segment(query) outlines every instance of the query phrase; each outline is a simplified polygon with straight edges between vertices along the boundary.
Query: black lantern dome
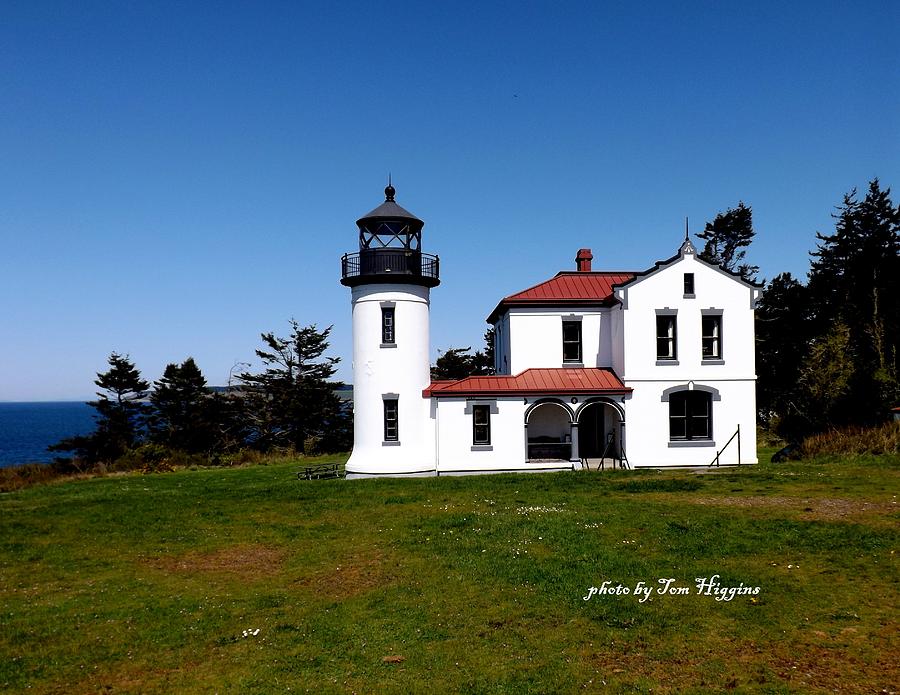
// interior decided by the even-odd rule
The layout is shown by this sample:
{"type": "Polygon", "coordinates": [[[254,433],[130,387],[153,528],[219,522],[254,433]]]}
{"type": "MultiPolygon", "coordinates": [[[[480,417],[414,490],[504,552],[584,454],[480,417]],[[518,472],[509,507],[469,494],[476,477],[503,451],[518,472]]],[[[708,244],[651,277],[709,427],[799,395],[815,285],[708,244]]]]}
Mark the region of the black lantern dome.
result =
{"type": "Polygon", "coordinates": [[[359,231],[359,253],[344,254],[342,261],[342,284],[350,287],[370,283],[403,283],[434,287],[439,284],[439,259],[435,256],[421,252],[421,234],[424,222],[397,204],[394,199],[396,191],[390,183],[385,189],[385,202],[356,221],[359,231]]]}

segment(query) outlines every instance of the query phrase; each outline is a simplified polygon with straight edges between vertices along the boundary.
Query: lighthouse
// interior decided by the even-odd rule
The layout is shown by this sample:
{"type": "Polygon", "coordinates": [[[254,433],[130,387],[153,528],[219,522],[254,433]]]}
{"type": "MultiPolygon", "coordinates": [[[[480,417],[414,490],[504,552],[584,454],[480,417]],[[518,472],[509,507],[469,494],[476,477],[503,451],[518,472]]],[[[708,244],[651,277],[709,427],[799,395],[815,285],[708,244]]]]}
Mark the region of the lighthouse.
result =
{"type": "Polygon", "coordinates": [[[345,254],[342,259],[342,284],[351,288],[353,348],[354,420],[354,442],[352,454],[346,465],[347,478],[381,475],[435,475],[435,435],[429,400],[422,392],[430,386],[430,290],[439,284],[439,258],[421,251],[423,221],[395,203],[395,188],[390,183],[385,189],[385,202],[358,220],[359,252],[345,254]]]}

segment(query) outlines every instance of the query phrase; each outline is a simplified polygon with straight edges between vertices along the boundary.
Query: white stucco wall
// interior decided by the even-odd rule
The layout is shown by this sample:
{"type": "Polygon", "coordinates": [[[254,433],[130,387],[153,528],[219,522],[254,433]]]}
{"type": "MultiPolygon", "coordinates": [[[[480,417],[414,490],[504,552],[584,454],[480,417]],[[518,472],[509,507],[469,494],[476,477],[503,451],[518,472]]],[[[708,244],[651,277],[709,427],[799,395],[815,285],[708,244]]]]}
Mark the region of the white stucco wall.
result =
{"type": "Polygon", "coordinates": [[[612,367],[612,327],[609,309],[523,308],[510,308],[503,318],[509,322],[510,374],[517,374],[529,368],[559,368],[564,366],[562,340],[562,322],[573,317],[580,318],[582,325],[582,364],[586,367],[612,367]]]}
{"type": "Polygon", "coordinates": [[[755,379],[754,315],[753,304],[756,290],[698,260],[692,254],[686,256],[616,293],[622,303],[624,359],[619,376],[626,380],[691,379],[755,379]],[[723,364],[703,363],[701,349],[701,318],[703,310],[722,310],[723,364]],[[669,310],[677,312],[677,361],[657,365],[656,346],[656,310],[669,310]],[[685,297],[683,291],[684,273],[693,273],[695,278],[695,294],[693,298],[685,297]]]}
{"type": "Polygon", "coordinates": [[[439,474],[463,471],[490,471],[526,469],[525,459],[524,416],[525,406],[521,397],[474,399],[441,397],[435,399],[436,427],[439,442],[437,460],[437,467],[439,474]],[[473,426],[471,408],[475,404],[486,404],[491,406],[491,442],[490,449],[473,445],[473,426]]]}
{"type": "MultiPolygon", "coordinates": [[[[620,377],[634,392],[626,402],[626,434],[628,459],[634,467],[706,465],[741,424],[741,463],[757,463],[756,430],[754,306],[757,290],[698,260],[689,253],[616,293],[622,303],[623,355],[620,377]],[[669,403],[662,400],[664,390],[674,387],[706,387],[717,390],[718,396],[712,400],[713,439],[708,441],[669,442],[669,403]],[[658,360],[656,350],[656,319],[658,310],[673,312],[677,318],[677,361],[658,360]],[[722,360],[702,359],[701,322],[704,310],[722,313],[722,360]],[[694,297],[684,296],[684,273],[694,273],[694,297]]],[[[720,460],[724,464],[737,464],[737,447],[734,441],[720,460]]]]}
{"type": "Polygon", "coordinates": [[[430,415],[430,400],[422,397],[422,392],[430,383],[429,334],[429,288],[414,285],[398,284],[373,284],[354,287],[352,293],[354,411],[354,448],[347,465],[347,474],[401,474],[433,472],[435,467],[434,429],[430,415]],[[398,394],[399,443],[384,443],[384,394],[398,394]],[[382,306],[383,302],[394,302],[396,347],[381,347],[382,306]]]}
{"type": "MultiPolygon", "coordinates": [[[[631,467],[694,466],[705,466],[715,457],[716,451],[722,448],[740,425],[741,433],[741,464],[757,464],[755,397],[755,380],[714,381],[695,381],[694,387],[714,388],[719,392],[712,399],[712,441],[672,442],[669,438],[669,403],[662,400],[664,390],[674,387],[690,388],[690,380],[668,381],[644,382],[636,385],[631,397],[625,401],[626,415],[626,453],[631,467]]],[[[720,461],[721,466],[738,464],[737,444],[735,440],[723,454],[720,461]]]]}

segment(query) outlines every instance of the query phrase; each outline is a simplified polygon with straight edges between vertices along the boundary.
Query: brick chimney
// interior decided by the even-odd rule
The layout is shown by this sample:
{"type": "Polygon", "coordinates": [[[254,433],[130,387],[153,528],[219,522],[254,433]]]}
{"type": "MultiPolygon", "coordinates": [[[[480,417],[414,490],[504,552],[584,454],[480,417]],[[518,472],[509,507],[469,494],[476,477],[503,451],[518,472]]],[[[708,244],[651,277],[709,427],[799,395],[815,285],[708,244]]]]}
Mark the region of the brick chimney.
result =
{"type": "Polygon", "coordinates": [[[576,268],[578,272],[591,272],[591,262],[593,257],[591,249],[583,248],[578,250],[575,260],[576,260],[576,268]]]}

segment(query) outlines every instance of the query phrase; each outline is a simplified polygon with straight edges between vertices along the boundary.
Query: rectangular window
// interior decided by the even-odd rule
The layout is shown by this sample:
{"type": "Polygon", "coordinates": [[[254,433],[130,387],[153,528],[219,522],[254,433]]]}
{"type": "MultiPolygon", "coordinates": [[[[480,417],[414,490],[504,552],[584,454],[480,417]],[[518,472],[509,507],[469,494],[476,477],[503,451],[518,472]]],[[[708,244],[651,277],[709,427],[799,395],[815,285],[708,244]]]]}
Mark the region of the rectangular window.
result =
{"type": "Polygon", "coordinates": [[[582,332],[581,321],[562,321],[563,341],[563,363],[582,363],[582,332]]]}
{"type": "Polygon", "coordinates": [[[704,315],[702,318],[702,359],[706,360],[713,359],[722,359],[722,315],[704,315]]]}
{"type": "Polygon", "coordinates": [[[677,359],[676,342],[676,316],[673,314],[656,315],[657,360],[673,360],[677,359]]]}
{"type": "Polygon", "coordinates": [[[394,307],[382,307],[382,344],[395,344],[395,311],[394,307]]]}
{"type": "Polygon", "coordinates": [[[670,440],[706,440],[711,439],[711,394],[703,391],[679,391],[669,395],[670,440]]]}
{"type": "Polygon", "coordinates": [[[478,445],[490,445],[491,441],[490,424],[490,405],[474,405],[472,409],[473,417],[473,444],[478,445]]]}
{"type": "Polygon", "coordinates": [[[684,296],[692,296],[695,294],[694,287],[694,273],[684,273],[684,296]]]}
{"type": "Polygon", "coordinates": [[[384,409],[384,441],[398,441],[398,399],[383,399],[384,409]]]}

